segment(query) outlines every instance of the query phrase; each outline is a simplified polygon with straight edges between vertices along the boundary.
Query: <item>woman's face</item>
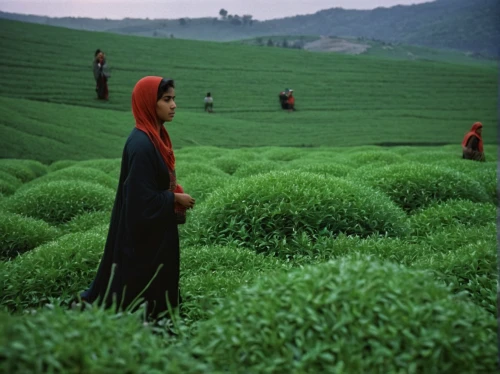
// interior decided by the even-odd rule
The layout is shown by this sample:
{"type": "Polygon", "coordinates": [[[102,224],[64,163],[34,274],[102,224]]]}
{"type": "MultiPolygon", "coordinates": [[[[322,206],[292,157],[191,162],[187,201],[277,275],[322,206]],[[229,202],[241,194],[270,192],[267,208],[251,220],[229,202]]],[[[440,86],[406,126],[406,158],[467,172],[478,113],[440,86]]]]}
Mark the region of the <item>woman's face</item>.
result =
{"type": "Polygon", "coordinates": [[[481,127],[477,129],[476,132],[477,133],[480,135],[482,134],[482,127],[481,127]]]}
{"type": "Polygon", "coordinates": [[[158,119],[162,122],[171,122],[175,115],[176,104],[175,103],[175,89],[171,87],[162,95],[162,97],[157,101],[156,112],[158,119]]]}

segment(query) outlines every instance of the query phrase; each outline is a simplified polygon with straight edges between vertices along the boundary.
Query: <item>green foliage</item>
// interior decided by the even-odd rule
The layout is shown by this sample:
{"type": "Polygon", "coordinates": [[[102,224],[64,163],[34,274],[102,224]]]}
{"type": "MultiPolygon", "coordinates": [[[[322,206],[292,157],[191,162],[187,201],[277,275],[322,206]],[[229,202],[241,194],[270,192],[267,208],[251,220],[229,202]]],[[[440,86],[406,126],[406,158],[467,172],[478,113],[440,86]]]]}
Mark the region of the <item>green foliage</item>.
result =
{"type": "Polygon", "coordinates": [[[483,186],[469,176],[449,169],[431,165],[414,163],[402,163],[376,168],[371,172],[364,170],[353,173],[352,178],[356,179],[387,194],[395,203],[406,211],[411,212],[435,202],[444,201],[452,199],[466,199],[475,202],[488,202],[491,201],[483,186]]]}
{"type": "Polygon", "coordinates": [[[0,170],[0,192],[6,195],[10,195],[14,193],[22,184],[21,181],[12,175],[6,172],[0,170]]]}
{"type": "Polygon", "coordinates": [[[212,246],[203,246],[201,247],[187,247],[182,249],[181,286],[183,301],[182,311],[185,316],[192,320],[206,319],[214,308],[217,305],[229,295],[233,293],[241,286],[250,284],[267,272],[275,272],[288,267],[276,259],[245,249],[234,247],[212,246]]]}
{"type": "Polygon", "coordinates": [[[347,158],[353,163],[358,166],[374,163],[386,164],[387,165],[400,163],[404,161],[404,159],[401,155],[388,151],[378,150],[367,151],[361,152],[352,152],[345,156],[347,158]]]}
{"type": "Polygon", "coordinates": [[[239,178],[253,176],[259,174],[267,173],[268,172],[277,170],[282,168],[282,165],[279,163],[267,160],[258,160],[254,161],[247,162],[240,166],[232,176],[239,178]]]}
{"type": "Polygon", "coordinates": [[[60,161],[53,162],[53,163],[49,165],[48,170],[50,172],[54,172],[62,169],[65,168],[73,166],[78,163],[78,161],[72,160],[58,160],[60,161]]]}
{"type": "Polygon", "coordinates": [[[55,238],[59,235],[59,230],[52,227],[43,221],[11,213],[0,211],[0,259],[12,258],[21,253],[28,251],[38,246],[55,238]]]}
{"type": "Polygon", "coordinates": [[[183,352],[169,348],[169,337],[162,338],[163,331],[143,324],[140,314],[131,315],[127,314],[117,315],[96,308],[82,312],[62,309],[56,306],[53,310],[46,309],[19,316],[11,316],[5,313],[0,314],[0,372],[15,374],[42,373],[90,373],[97,374],[118,373],[139,374],[146,373],[157,374],[161,373],[170,374],[178,373],[199,374],[210,372],[206,365],[198,363],[183,352]]]}
{"type": "Polygon", "coordinates": [[[232,178],[217,169],[216,170],[223,175],[213,174],[203,174],[205,173],[196,174],[192,173],[185,177],[179,178],[179,184],[183,187],[184,191],[196,199],[196,204],[198,204],[206,199],[206,197],[216,190],[232,182],[232,178]]]}
{"type": "Polygon", "coordinates": [[[200,175],[207,176],[205,175],[212,176],[227,177],[227,174],[222,170],[215,166],[209,165],[205,162],[176,162],[176,174],[178,179],[193,175],[200,176],[200,175]]]}
{"type": "Polygon", "coordinates": [[[487,203],[478,203],[466,200],[449,200],[442,203],[435,203],[416,212],[410,219],[410,224],[414,236],[426,236],[427,234],[441,230],[452,225],[479,226],[494,222],[496,218],[496,208],[493,204],[487,203]]]}
{"type": "Polygon", "coordinates": [[[17,178],[20,182],[25,183],[30,181],[36,178],[36,173],[26,165],[19,163],[20,160],[10,159],[2,159],[0,162],[0,171],[1,171],[17,178]]]}
{"type": "Polygon", "coordinates": [[[448,290],[436,284],[425,272],[413,271],[394,265],[366,260],[344,259],[264,278],[252,286],[242,288],[229,298],[218,308],[211,319],[201,323],[197,334],[192,341],[194,352],[218,369],[233,372],[241,372],[241,367],[250,372],[374,372],[393,373],[405,371],[416,372],[490,372],[495,370],[497,353],[495,319],[476,306],[458,301],[449,294],[448,290]]]}
{"type": "Polygon", "coordinates": [[[85,181],[93,183],[113,189],[116,189],[118,182],[104,172],[100,170],[88,167],[82,167],[79,165],[75,166],[67,167],[47,174],[42,177],[37,178],[22,186],[20,190],[30,189],[36,185],[45,184],[52,181],[85,181]]]}
{"type": "Polygon", "coordinates": [[[343,177],[347,175],[353,167],[342,164],[334,162],[330,163],[323,163],[311,164],[309,160],[307,163],[305,159],[298,159],[302,162],[292,162],[287,166],[291,170],[297,170],[321,175],[325,176],[338,177],[343,177]]]}
{"type": "Polygon", "coordinates": [[[236,171],[244,162],[241,158],[236,157],[233,155],[228,155],[226,156],[222,156],[213,160],[212,159],[212,164],[216,167],[221,170],[225,173],[231,175],[233,175],[236,171]]]}
{"type": "Polygon", "coordinates": [[[121,167],[121,158],[114,159],[92,159],[84,161],[80,161],[76,166],[92,168],[103,171],[104,173],[108,173],[116,169],[121,167]]]}
{"type": "Polygon", "coordinates": [[[86,212],[111,210],[114,199],[114,191],[108,188],[93,183],[80,181],[55,181],[38,185],[15,194],[11,197],[3,204],[5,209],[12,212],[36,218],[42,219],[51,224],[59,224],[67,222],[77,215],[86,212]]]}
{"type": "Polygon", "coordinates": [[[107,226],[102,226],[86,232],[64,235],[57,240],[44,244],[31,251],[17,257],[13,261],[6,263],[0,275],[0,304],[14,310],[20,310],[32,307],[39,307],[56,299],[61,303],[66,304],[75,299],[79,293],[89,286],[94,277],[104,249],[107,231],[107,226]]]}
{"type": "Polygon", "coordinates": [[[482,240],[475,243],[464,245],[454,250],[445,252],[438,252],[431,256],[422,257],[415,263],[415,267],[431,271],[436,279],[450,286],[453,291],[457,293],[465,291],[474,303],[482,307],[496,317],[497,309],[497,281],[498,277],[496,240],[482,240]]]}
{"type": "Polygon", "coordinates": [[[111,211],[107,210],[105,211],[101,211],[89,212],[83,213],[74,217],[68,222],[60,226],[60,229],[67,233],[71,233],[82,232],[90,230],[98,226],[109,226],[111,217],[111,211]]]}
{"type": "MultiPolygon", "coordinates": [[[[386,197],[374,190],[337,178],[329,178],[314,174],[291,171],[289,172],[274,172],[241,179],[213,193],[198,210],[191,234],[193,242],[202,244],[217,243],[222,244],[234,242],[261,251],[272,253],[281,250],[285,251],[287,240],[303,233],[307,233],[316,236],[329,233],[367,236],[375,233],[390,236],[405,235],[408,229],[405,214],[386,197]]],[[[292,254],[294,249],[288,248],[292,254]]]]}

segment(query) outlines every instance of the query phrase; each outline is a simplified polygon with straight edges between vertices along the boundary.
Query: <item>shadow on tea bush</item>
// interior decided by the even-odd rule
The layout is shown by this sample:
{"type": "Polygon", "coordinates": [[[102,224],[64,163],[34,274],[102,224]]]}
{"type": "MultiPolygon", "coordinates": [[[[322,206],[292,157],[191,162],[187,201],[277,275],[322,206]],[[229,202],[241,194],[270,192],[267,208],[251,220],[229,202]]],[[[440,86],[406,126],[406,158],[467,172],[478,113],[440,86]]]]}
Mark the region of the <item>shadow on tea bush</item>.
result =
{"type": "Polygon", "coordinates": [[[31,307],[38,307],[49,302],[51,298],[60,298],[64,303],[76,298],[78,294],[89,286],[94,277],[103,252],[108,228],[104,226],[82,233],[69,234],[61,237],[57,240],[42,245],[24,254],[5,264],[0,281],[0,305],[6,306],[10,309],[23,309],[31,307]]]}
{"type": "MultiPolygon", "coordinates": [[[[196,204],[198,204],[205,200],[210,194],[219,189],[232,182],[233,178],[224,173],[223,176],[217,175],[200,174],[200,175],[191,174],[186,177],[179,178],[179,184],[183,186],[184,191],[190,195],[196,200],[196,204]]],[[[193,209],[197,210],[198,205],[193,209]]]]}
{"type": "Polygon", "coordinates": [[[453,297],[446,288],[434,282],[427,273],[369,259],[344,259],[263,278],[250,287],[243,287],[225,300],[210,320],[201,322],[197,333],[192,340],[193,352],[216,368],[230,372],[271,372],[342,372],[349,373],[372,372],[388,373],[403,372],[492,372],[496,366],[496,320],[482,309],[453,297]]]}
{"type": "Polygon", "coordinates": [[[429,206],[416,211],[414,215],[410,217],[410,225],[412,229],[412,235],[417,236],[425,236],[430,233],[438,231],[451,225],[476,226],[480,226],[496,221],[496,208],[493,204],[487,203],[478,203],[467,200],[450,200],[440,203],[434,203],[429,206]]]}
{"type": "Polygon", "coordinates": [[[98,211],[108,211],[112,209],[115,193],[112,189],[88,182],[78,181],[54,181],[46,184],[42,184],[34,186],[32,188],[21,191],[10,197],[4,205],[6,209],[12,212],[36,218],[42,219],[51,224],[59,224],[64,223],[70,220],[74,217],[85,212],[98,211]]]}
{"type": "Polygon", "coordinates": [[[95,308],[83,312],[64,310],[58,306],[52,310],[46,309],[20,316],[0,315],[0,371],[9,374],[42,373],[91,373],[96,374],[119,373],[139,374],[148,373],[185,373],[200,374],[210,372],[206,365],[201,364],[190,358],[176,347],[176,351],[169,349],[169,339],[162,339],[160,335],[153,333],[153,328],[144,325],[140,314],[117,314],[95,308]]]}
{"type": "Polygon", "coordinates": [[[241,165],[245,164],[245,161],[241,158],[236,157],[233,155],[228,155],[213,159],[210,163],[220,170],[229,175],[233,175],[236,171],[241,165]]]}
{"type": "Polygon", "coordinates": [[[292,171],[288,172],[274,172],[237,180],[226,187],[216,191],[199,206],[188,234],[192,243],[203,244],[220,244],[233,243],[246,246],[261,252],[273,253],[282,241],[305,233],[314,236],[325,234],[344,234],[366,236],[377,234],[392,236],[405,235],[409,229],[404,212],[392,203],[389,198],[368,187],[362,186],[337,178],[327,178],[316,174],[292,171]]]}
{"type": "Polygon", "coordinates": [[[0,171],[0,192],[3,194],[7,195],[11,195],[15,193],[16,191],[22,184],[17,178],[7,173],[0,171]]]}
{"type": "Polygon", "coordinates": [[[283,269],[288,269],[289,266],[274,258],[256,253],[247,249],[233,247],[213,246],[204,246],[202,247],[187,247],[182,249],[181,268],[181,291],[183,299],[182,313],[188,316],[190,320],[195,320],[205,319],[213,309],[222,300],[243,285],[250,284],[267,272],[276,272],[283,269]]]}
{"type": "Polygon", "coordinates": [[[253,161],[242,164],[236,171],[233,176],[239,178],[252,176],[260,174],[263,174],[283,168],[283,167],[280,163],[267,160],[260,160],[256,161],[253,161]]]}
{"type": "Polygon", "coordinates": [[[63,225],[59,227],[63,232],[68,233],[84,232],[92,229],[98,226],[104,226],[109,227],[110,222],[111,218],[111,211],[107,210],[108,211],[100,211],[84,213],[76,216],[68,222],[63,225]]]}
{"type": "Polygon", "coordinates": [[[213,176],[227,177],[227,174],[223,171],[215,166],[200,162],[196,163],[190,163],[176,162],[176,174],[178,179],[184,178],[192,175],[199,176],[203,175],[213,176]]]}
{"type": "Polygon", "coordinates": [[[75,160],[59,160],[61,161],[57,161],[49,165],[48,170],[49,172],[53,172],[69,167],[76,165],[79,162],[75,160]]]}
{"type": "Polygon", "coordinates": [[[113,170],[118,168],[119,170],[121,167],[121,161],[120,157],[115,159],[94,159],[77,162],[76,166],[82,167],[86,167],[95,169],[105,172],[103,173],[108,173],[113,170]]]}
{"type": "Polygon", "coordinates": [[[352,173],[351,178],[360,182],[378,189],[388,195],[393,201],[407,212],[411,212],[435,202],[444,201],[452,199],[464,199],[476,202],[489,202],[490,199],[483,186],[467,175],[437,166],[414,163],[403,163],[374,169],[370,172],[369,170],[361,170],[357,173],[352,173]]]}
{"type": "Polygon", "coordinates": [[[353,166],[348,166],[343,164],[334,162],[330,163],[310,163],[306,164],[304,159],[299,159],[300,163],[292,161],[287,165],[286,169],[291,170],[295,170],[299,171],[308,172],[320,175],[334,177],[345,177],[349,173],[353,166]]]}
{"type": "Polygon", "coordinates": [[[0,171],[2,171],[13,176],[23,183],[29,182],[37,177],[37,174],[26,165],[18,161],[22,160],[8,159],[2,159],[0,162],[0,171]]]}
{"type": "Polygon", "coordinates": [[[114,180],[113,178],[102,171],[86,167],[72,166],[53,172],[47,174],[39,178],[37,178],[28,183],[24,184],[19,190],[21,191],[43,183],[46,183],[54,181],[84,181],[93,183],[116,190],[118,184],[118,180],[114,180]]]}
{"type": "Polygon", "coordinates": [[[415,263],[415,267],[430,270],[436,279],[443,282],[447,285],[456,293],[465,291],[474,303],[482,307],[496,317],[497,301],[497,281],[498,277],[496,240],[484,240],[473,244],[468,244],[454,250],[445,252],[437,253],[431,256],[423,257],[415,263]]]}
{"type": "Polygon", "coordinates": [[[52,240],[60,235],[59,230],[51,226],[44,221],[22,216],[21,215],[5,212],[0,212],[0,259],[14,258],[19,254],[30,250],[44,243],[52,240]]]}
{"type": "Polygon", "coordinates": [[[359,166],[374,163],[387,165],[400,163],[404,161],[404,159],[401,155],[389,151],[381,150],[374,150],[372,151],[356,152],[352,152],[348,154],[347,158],[353,163],[359,166]]]}
{"type": "Polygon", "coordinates": [[[289,148],[271,147],[261,153],[263,157],[269,160],[274,161],[291,161],[303,157],[305,153],[302,149],[298,148],[289,148]]]}

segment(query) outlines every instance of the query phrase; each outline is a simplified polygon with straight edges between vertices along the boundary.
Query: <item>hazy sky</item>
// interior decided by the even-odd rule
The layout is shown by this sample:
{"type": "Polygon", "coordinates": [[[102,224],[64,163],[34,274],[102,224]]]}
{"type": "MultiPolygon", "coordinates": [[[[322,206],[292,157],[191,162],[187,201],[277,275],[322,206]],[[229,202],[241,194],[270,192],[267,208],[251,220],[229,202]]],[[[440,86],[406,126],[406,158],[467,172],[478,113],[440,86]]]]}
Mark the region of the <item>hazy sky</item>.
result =
{"type": "Polygon", "coordinates": [[[6,12],[41,15],[57,17],[63,16],[119,19],[127,17],[134,18],[147,18],[216,17],[220,9],[224,8],[231,14],[251,14],[256,19],[263,20],[267,19],[314,13],[319,10],[337,7],[342,7],[348,9],[372,9],[378,7],[390,7],[398,4],[407,5],[429,2],[432,0],[0,0],[0,10],[6,12]]]}

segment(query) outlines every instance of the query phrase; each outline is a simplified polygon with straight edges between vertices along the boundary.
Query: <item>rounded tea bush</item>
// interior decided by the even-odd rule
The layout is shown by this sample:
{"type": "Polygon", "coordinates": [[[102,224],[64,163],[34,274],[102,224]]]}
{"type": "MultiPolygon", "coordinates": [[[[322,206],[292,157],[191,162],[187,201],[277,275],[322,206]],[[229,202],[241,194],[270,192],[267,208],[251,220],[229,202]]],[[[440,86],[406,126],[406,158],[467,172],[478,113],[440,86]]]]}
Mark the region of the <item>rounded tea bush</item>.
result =
{"type": "Polygon", "coordinates": [[[390,236],[406,235],[408,229],[407,220],[403,211],[392,203],[389,198],[368,187],[362,186],[337,178],[329,178],[314,174],[295,171],[286,172],[280,171],[237,180],[228,186],[213,193],[198,209],[191,235],[201,244],[216,244],[237,243],[260,251],[271,252],[285,239],[304,232],[314,235],[344,233],[350,235],[368,236],[375,233],[390,236]]]}
{"type": "Polygon", "coordinates": [[[55,181],[85,181],[90,182],[113,189],[116,189],[118,181],[113,179],[113,178],[102,171],[88,167],[72,166],[53,172],[47,174],[39,178],[37,178],[26,184],[21,187],[20,190],[24,190],[40,184],[55,181]]]}
{"type": "MultiPolygon", "coordinates": [[[[313,163],[307,164],[301,163],[301,164],[293,162],[289,164],[287,169],[292,170],[297,170],[305,172],[308,172],[325,176],[338,177],[345,177],[352,169],[352,167],[339,163],[319,163],[315,164],[313,163]]],[[[303,161],[301,159],[297,161],[303,161]]]]}
{"type": "Polygon", "coordinates": [[[77,297],[79,293],[88,287],[95,276],[99,262],[103,253],[107,234],[107,227],[103,226],[83,233],[77,233],[65,235],[56,240],[44,244],[24,254],[17,257],[12,261],[5,264],[0,279],[0,304],[14,310],[40,306],[50,302],[50,298],[57,298],[64,303],[69,302],[77,297]]]}
{"type": "Polygon", "coordinates": [[[371,150],[373,151],[355,152],[350,153],[346,157],[352,162],[360,166],[373,163],[384,164],[388,165],[400,163],[404,161],[404,159],[401,155],[389,151],[379,150],[371,150]]]}
{"type": "Polygon", "coordinates": [[[198,247],[187,247],[182,249],[181,284],[181,291],[183,299],[183,314],[189,316],[190,320],[206,319],[210,312],[225,298],[243,285],[251,284],[265,273],[274,272],[284,269],[288,269],[289,265],[285,264],[277,259],[242,248],[218,246],[200,246],[198,247]]]}
{"type": "Polygon", "coordinates": [[[54,172],[60,170],[64,168],[73,166],[77,164],[79,162],[75,160],[59,160],[61,161],[57,161],[49,165],[48,170],[50,172],[54,172]]]}
{"type": "Polygon", "coordinates": [[[242,164],[236,171],[233,176],[239,178],[253,176],[259,174],[263,174],[283,168],[280,163],[267,160],[259,160],[257,161],[253,161],[242,164]]]}
{"type": "Polygon", "coordinates": [[[2,159],[0,162],[0,171],[2,171],[13,176],[23,183],[29,182],[37,177],[37,174],[30,168],[27,165],[20,162],[18,162],[22,160],[10,159],[2,159]]]}
{"type": "Polygon", "coordinates": [[[111,211],[101,211],[89,212],[81,214],[75,217],[65,224],[60,226],[60,228],[63,232],[68,233],[82,232],[87,231],[96,227],[105,225],[109,226],[111,218],[111,211]]]}
{"type": "Polygon", "coordinates": [[[45,184],[35,185],[32,188],[20,191],[8,199],[3,206],[9,211],[35,218],[42,219],[51,224],[59,224],[64,223],[70,220],[74,217],[85,212],[100,211],[111,211],[114,200],[115,193],[112,189],[88,182],[78,181],[55,181],[45,184]]]}
{"type": "Polygon", "coordinates": [[[451,288],[455,293],[466,292],[471,301],[480,306],[495,316],[497,307],[497,281],[498,277],[497,260],[497,246],[496,240],[482,240],[475,243],[464,245],[457,249],[445,252],[438,252],[430,256],[426,256],[419,259],[413,266],[432,271],[435,279],[443,282],[451,288]]]}
{"type": "Polygon", "coordinates": [[[245,163],[245,162],[242,158],[236,157],[233,155],[227,155],[214,159],[210,163],[220,170],[229,175],[233,175],[239,167],[245,163]]]}
{"type": "Polygon", "coordinates": [[[207,366],[197,362],[182,351],[180,346],[172,346],[168,337],[162,338],[161,332],[154,335],[152,327],[143,323],[140,313],[115,315],[111,312],[95,308],[82,312],[55,307],[17,316],[12,316],[6,313],[0,313],[0,371],[8,374],[43,373],[91,373],[95,374],[124,373],[132,374],[155,373],[173,374],[177,373],[200,374],[212,372],[207,366]]]}
{"type": "Polygon", "coordinates": [[[272,147],[262,152],[262,156],[272,161],[290,161],[298,159],[304,156],[305,152],[301,149],[293,148],[272,147]]]}
{"type": "Polygon", "coordinates": [[[82,161],[78,162],[76,165],[80,167],[86,167],[96,169],[107,173],[117,168],[120,169],[121,167],[121,158],[115,159],[94,159],[82,161]]]}
{"type": "Polygon", "coordinates": [[[456,299],[445,287],[435,283],[427,273],[369,259],[344,259],[263,278],[251,286],[242,288],[227,298],[208,321],[201,322],[197,333],[192,340],[193,350],[198,357],[214,365],[215,369],[227,372],[310,373],[360,373],[364,372],[391,373],[493,372],[496,367],[497,354],[496,341],[496,321],[488,313],[474,305],[456,299]]]}
{"type": "Polygon", "coordinates": [[[11,195],[15,193],[16,191],[22,184],[18,179],[11,175],[7,173],[0,171],[0,192],[3,194],[7,195],[11,195]]]}
{"type": "MultiPolygon", "coordinates": [[[[196,200],[196,204],[198,204],[206,199],[206,197],[215,191],[223,187],[229,183],[232,183],[233,179],[226,174],[220,175],[198,174],[200,175],[191,174],[185,177],[179,178],[179,183],[183,188],[185,192],[192,196],[196,200]]],[[[193,208],[197,210],[197,207],[193,208]]]]}
{"type": "Polygon", "coordinates": [[[441,203],[435,203],[419,210],[410,218],[410,225],[412,229],[412,234],[418,236],[427,235],[432,232],[438,231],[451,225],[480,226],[496,220],[496,207],[490,203],[478,203],[467,200],[456,200],[452,199],[441,203]]]}
{"type": "Polygon", "coordinates": [[[19,254],[30,250],[44,243],[52,240],[59,236],[59,230],[51,226],[44,221],[22,216],[17,214],[5,212],[0,212],[0,259],[13,258],[19,254]]]}
{"type": "Polygon", "coordinates": [[[463,199],[475,202],[490,202],[490,198],[481,184],[467,175],[444,168],[438,166],[414,163],[402,163],[376,168],[371,171],[365,169],[356,173],[352,173],[351,178],[378,189],[388,195],[395,203],[406,211],[411,212],[435,202],[444,201],[452,199],[463,199]]]}
{"type": "Polygon", "coordinates": [[[176,174],[178,179],[193,175],[214,176],[227,177],[226,173],[220,169],[212,165],[207,164],[202,162],[192,163],[184,163],[178,162],[176,165],[176,174]]]}

